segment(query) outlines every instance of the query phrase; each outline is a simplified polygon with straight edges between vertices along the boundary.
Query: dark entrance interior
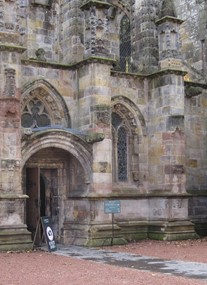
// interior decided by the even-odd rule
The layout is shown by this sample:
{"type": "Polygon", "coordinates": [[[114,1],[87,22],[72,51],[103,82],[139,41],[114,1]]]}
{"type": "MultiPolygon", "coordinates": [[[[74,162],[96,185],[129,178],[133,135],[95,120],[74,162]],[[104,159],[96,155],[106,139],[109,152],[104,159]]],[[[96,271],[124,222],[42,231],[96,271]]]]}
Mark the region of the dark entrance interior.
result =
{"type": "MultiPolygon", "coordinates": [[[[33,239],[35,234],[35,233],[40,217],[47,216],[51,217],[54,232],[56,240],[57,240],[59,233],[59,207],[58,184],[58,173],[57,169],[47,168],[41,168],[35,167],[33,168],[26,168],[26,194],[30,197],[27,201],[26,216],[26,220],[28,229],[32,234],[33,239]]],[[[38,231],[36,236],[35,243],[38,244],[42,241],[42,232],[41,227],[38,231]]]]}

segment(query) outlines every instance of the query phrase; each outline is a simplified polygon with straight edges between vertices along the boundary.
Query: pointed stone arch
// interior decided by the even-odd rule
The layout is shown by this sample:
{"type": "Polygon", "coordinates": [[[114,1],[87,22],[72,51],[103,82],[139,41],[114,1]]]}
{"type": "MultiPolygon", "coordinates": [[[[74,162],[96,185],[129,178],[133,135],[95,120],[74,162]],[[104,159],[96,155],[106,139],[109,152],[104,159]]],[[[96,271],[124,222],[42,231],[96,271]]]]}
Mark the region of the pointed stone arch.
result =
{"type": "Polygon", "coordinates": [[[112,122],[113,144],[113,180],[115,184],[118,184],[118,187],[136,187],[136,189],[141,189],[142,183],[144,178],[146,174],[147,165],[146,140],[146,123],[143,115],[137,106],[129,99],[123,96],[115,96],[112,100],[112,122]],[[119,128],[125,128],[126,132],[124,138],[122,130],[120,133],[121,137],[119,139],[119,128]],[[119,145],[121,141],[122,146],[119,145]],[[144,158],[145,156],[145,161],[143,162],[144,158]]]}
{"type": "Polygon", "coordinates": [[[114,6],[120,9],[123,13],[129,17],[130,17],[130,3],[129,5],[128,1],[124,0],[112,0],[111,3],[114,6]]]}
{"type": "Polygon", "coordinates": [[[84,170],[85,176],[85,183],[90,185],[91,180],[92,166],[91,168],[92,163],[91,146],[86,143],[79,137],[67,131],[61,130],[48,130],[36,132],[22,141],[22,163],[21,165],[22,169],[29,158],[34,154],[40,150],[52,147],[61,149],[66,151],[71,154],[79,161],[82,166],[84,170]]]}
{"type": "Polygon", "coordinates": [[[56,89],[48,82],[43,79],[40,79],[28,84],[22,89],[21,106],[22,119],[23,127],[39,127],[37,121],[42,122],[43,126],[49,125],[52,126],[71,127],[71,121],[68,109],[62,97],[56,89]]]}
{"type": "Polygon", "coordinates": [[[131,127],[132,132],[135,134],[137,134],[141,132],[142,135],[146,135],[146,123],[143,115],[139,109],[131,100],[126,97],[120,95],[118,96],[114,96],[112,99],[112,112],[115,111],[119,113],[123,118],[127,119],[131,127]]]}

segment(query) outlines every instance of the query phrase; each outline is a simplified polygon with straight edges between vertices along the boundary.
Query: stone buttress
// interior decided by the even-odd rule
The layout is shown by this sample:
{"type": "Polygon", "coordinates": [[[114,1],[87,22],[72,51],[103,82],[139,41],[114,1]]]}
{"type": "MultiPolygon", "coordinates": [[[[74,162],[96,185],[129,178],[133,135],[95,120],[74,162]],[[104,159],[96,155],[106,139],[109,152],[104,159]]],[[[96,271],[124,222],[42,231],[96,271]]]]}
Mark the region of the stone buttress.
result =
{"type": "Polygon", "coordinates": [[[1,85],[0,98],[0,182],[0,250],[23,249],[31,247],[31,237],[24,223],[24,206],[26,195],[23,195],[21,184],[21,136],[20,113],[20,92],[19,79],[21,75],[20,63],[21,53],[26,50],[20,45],[19,34],[17,31],[17,21],[15,26],[12,21],[12,17],[17,17],[16,12],[16,1],[8,1],[5,5],[9,7],[2,6],[4,1],[0,1],[0,7],[2,19],[2,28],[0,34],[1,39],[0,46],[1,73],[0,76],[1,85]],[[9,15],[6,12],[6,8],[13,12],[9,15]]]}
{"type": "Polygon", "coordinates": [[[197,236],[194,231],[194,226],[190,221],[188,217],[188,200],[189,196],[186,191],[185,151],[185,147],[186,141],[184,129],[184,78],[185,72],[182,67],[181,48],[179,33],[179,27],[182,21],[176,18],[172,1],[163,1],[160,14],[160,18],[156,21],[158,32],[159,54],[159,71],[151,75],[151,79],[149,97],[149,142],[150,146],[149,155],[149,191],[154,197],[150,202],[149,230],[148,235],[151,238],[160,238],[168,240],[173,239],[193,238],[197,236]]]}

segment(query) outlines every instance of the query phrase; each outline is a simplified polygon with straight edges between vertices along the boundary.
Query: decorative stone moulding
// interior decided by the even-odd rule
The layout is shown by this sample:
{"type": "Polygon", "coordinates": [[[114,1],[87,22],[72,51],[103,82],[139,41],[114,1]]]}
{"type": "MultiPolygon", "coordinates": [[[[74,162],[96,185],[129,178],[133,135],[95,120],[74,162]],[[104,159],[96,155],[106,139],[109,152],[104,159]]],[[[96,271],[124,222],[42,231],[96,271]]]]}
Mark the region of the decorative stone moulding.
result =
{"type": "Polygon", "coordinates": [[[179,19],[175,17],[167,16],[164,17],[156,21],[156,24],[159,25],[165,22],[171,22],[179,24],[181,24],[185,21],[180,19],[179,19]]]}
{"type": "Polygon", "coordinates": [[[22,53],[27,49],[24,47],[20,46],[8,45],[0,44],[0,51],[8,51],[13,52],[22,53]]]}
{"type": "MultiPolygon", "coordinates": [[[[38,61],[40,60],[32,58],[28,60],[23,59],[22,58],[21,63],[28,66],[37,66],[47,68],[54,67],[52,68],[63,69],[69,69],[73,70],[77,68],[79,68],[85,65],[92,63],[98,63],[96,62],[103,64],[113,65],[117,62],[113,59],[105,56],[89,56],[83,60],[78,62],[74,64],[61,64],[54,62],[38,61]]],[[[1,44],[0,46],[0,52],[1,50],[1,44]]]]}
{"type": "Polygon", "coordinates": [[[95,7],[99,7],[104,8],[102,7],[108,8],[112,6],[111,4],[105,1],[100,1],[92,0],[88,0],[90,1],[86,1],[83,5],[82,4],[80,8],[84,10],[90,9],[90,7],[95,6],[95,7]]]}
{"type": "MultiPolygon", "coordinates": [[[[15,77],[16,73],[15,69],[9,67],[4,70],[6,83],[4,87],[3,95],[7,97],[13,96],[14,97],[16,92],[16,88],[15,77]]],[[[12,109],[7,107],[7,112],[14,113],[16,113],[15,109],[17,108],[13,107],[12,109]]]]}

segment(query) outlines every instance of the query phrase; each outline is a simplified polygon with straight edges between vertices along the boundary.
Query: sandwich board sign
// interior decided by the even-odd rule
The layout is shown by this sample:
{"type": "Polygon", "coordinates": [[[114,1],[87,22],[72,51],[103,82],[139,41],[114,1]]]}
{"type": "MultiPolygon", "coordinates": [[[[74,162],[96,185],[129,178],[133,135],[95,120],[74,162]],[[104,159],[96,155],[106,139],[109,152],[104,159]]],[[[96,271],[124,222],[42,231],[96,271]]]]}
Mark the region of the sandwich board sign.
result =
{"type": "Polygon", "coordinates": [[[46,216],[42,217],[41,218],[41,222],[45,238],[48,248],[48,249],[50,252],[58,250],[57,249],[57,248],[55,240],[54,233],[52,227],[52,223],[50,217],[46,216]]]}

